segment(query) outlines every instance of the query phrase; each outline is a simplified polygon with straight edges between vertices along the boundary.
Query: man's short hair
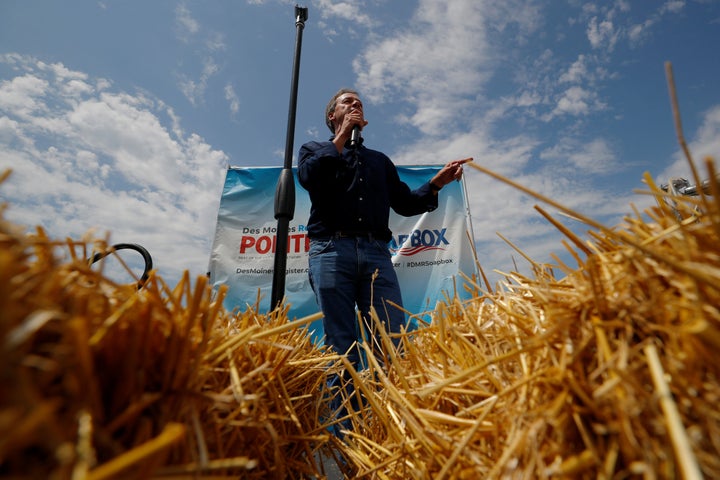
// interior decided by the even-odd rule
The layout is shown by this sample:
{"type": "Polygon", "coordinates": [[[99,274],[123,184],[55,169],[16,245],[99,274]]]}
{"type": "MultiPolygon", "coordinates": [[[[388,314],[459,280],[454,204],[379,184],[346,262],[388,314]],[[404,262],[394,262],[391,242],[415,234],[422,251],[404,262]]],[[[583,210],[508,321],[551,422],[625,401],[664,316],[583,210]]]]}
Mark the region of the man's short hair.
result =
{"type": "Polygon", "coordinates": [[[342,88],[333,96],[327,105],[325,111],[325,122],[328,127],[333,134],[335,133],[335,128],[332,121],[329,118],[330,113],[334,112],[336,105],[337,99],[344,94],[349,93],[359,95],[357,91],[353,89],[347,88],[342,88]]]}

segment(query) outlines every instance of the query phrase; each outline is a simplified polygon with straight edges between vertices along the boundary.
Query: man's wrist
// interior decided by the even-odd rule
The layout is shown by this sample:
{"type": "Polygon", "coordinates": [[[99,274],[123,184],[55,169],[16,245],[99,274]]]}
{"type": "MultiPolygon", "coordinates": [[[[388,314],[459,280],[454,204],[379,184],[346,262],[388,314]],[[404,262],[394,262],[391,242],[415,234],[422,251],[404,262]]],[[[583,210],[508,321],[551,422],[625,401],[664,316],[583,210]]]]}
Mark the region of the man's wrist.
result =
{"type": "Polygon", "coordinates": [[[338,153],[342,153],[345,143],[347,140],[346,138],[344,142],[340,136],[336,136],[332,139],[332,143],[336,146],[335,147],[338,152],[338,153]]]}
{"type": "Polygon", "coordinates": [[[435,181],[430,181],[429,184],[431,191],[435,192],[439,192],[440,191],[442,187],[436,186],[438,185],[433,182],[435,181]]]}

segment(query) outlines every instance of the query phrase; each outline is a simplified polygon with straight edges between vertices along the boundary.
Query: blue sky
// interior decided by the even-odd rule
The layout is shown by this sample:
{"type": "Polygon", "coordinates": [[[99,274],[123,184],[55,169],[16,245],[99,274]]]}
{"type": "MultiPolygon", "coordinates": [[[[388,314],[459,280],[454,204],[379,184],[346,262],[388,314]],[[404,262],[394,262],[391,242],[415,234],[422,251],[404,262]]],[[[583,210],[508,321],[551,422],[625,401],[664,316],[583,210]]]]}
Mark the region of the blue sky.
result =
{"type": "MultiPolygon", "coordinates": [[[[608,225],[617,225],[633,208],[653,205],[648,197],[636,194],[647,171],[661,184],[674,176],[690,178],[689,168],[677,145],[663,62],[673,63],[685,135],[696,161],[720,153],[720,2],[715,0],[634,1],[528,0],[311,0],[303,38],[294,151],[306,140],[328,138],[322,114],[327,100],[339,87],[356,87],[364,97],[367,120],[366,144],[389,154],[397,164],[437,164],[470,156],[479,163],[608,225]]],[[[15,172],[0,189],[0,197],[11,205],[5,216],[29,228],[41,225],[55,238],[111,235],[111,242],[138,242],[150,250],[161,275],[173,285],[186,268],[194,275],[206,272],[226,166],[280,166],[283,162],[295,35],[294,2],[275,0],[196,1],[78,0],[1,0],[0,5],[0,169],[11,167],[15,172]]],[[[561,235],[532,208],[538,202],[471,169],[465,170],[477,252],[484,271],[509,271],[525,262],[496,235],[501,233],[536,261],[550,261],[550,253],[562,253],[561,235]]],[[[560,217],[581,234],[589,228],[560,217]]]]}

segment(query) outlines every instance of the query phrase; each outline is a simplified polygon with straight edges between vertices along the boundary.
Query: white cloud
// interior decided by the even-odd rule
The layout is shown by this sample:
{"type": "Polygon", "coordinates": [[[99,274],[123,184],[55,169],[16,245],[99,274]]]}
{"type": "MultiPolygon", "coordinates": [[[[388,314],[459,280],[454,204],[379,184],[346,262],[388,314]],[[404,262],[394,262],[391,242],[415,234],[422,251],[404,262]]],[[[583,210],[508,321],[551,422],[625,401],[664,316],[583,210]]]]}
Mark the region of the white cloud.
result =
{"type": "Polygon", "coordinates": [[[211,77],[218,73],[219,67],[211,57],[208,57],[203,60],[203,68],[200,77],[197,81],[187,77],[188,76],[182,76],[179,84],[180,89],[183,94],[194,107],[202,104],[204,100],[204,95],[211,77]]]}
{"type": "Polygon", "coordinates": [[[183,4],[181,4],[176,7],[175,13],[176,17],[176,22],[178,26],[180,39],[184,39],[188,36],[196,35],[200,29],[199,23],[193,18],[191,13],[187,7],[183,4]]]}
{"type": "MultiPolygon", "coordinates": [[[[607,141],[599,138],[583,143],[569,138],[550,148],[554,139],[540,139],[532,133],[499,137],[503,122],[515,119],[520,123],[533,116],[547,122],[587,116],[607,108],[594,86],[599,81],[610,77],[602,62],[605,56],[580,52],[564,71],[558,68],[561,58],[549,49],[544,50],[531,65],[518,65],[505,88],[511,92],[495,99],[484,97],[486,84],[498,71],[498,66],[512,62],[512,54],[498,62],[493,42],[500,39],[507,40],[509,31],[525,37],[539,29],[544,19],[529,3],[498,3],[477,1],[433,2],[421,1],[408,25],[370,43],[354,64],[360,90],[372,102],[385,102],[391,98],[404,108],[396,119],[421,131],[421,139],[390,154],[397,164],[441,164],[453,159],[473,156],[476,162],[580,212],[590,211],[606,220],[618,221],[629,209],[630,196],[612,196],[589,181],[590,176],[616,172],[618,163],[615,152],[607,141]]],[[[548,252],[562,250],[562,234],[538,214],[533,207],[538,201],[510,187],[466,167],[465,172],[479,258],[484,268],[514,270],[512,259],[521,259],[496,235],[496,231],[517,243],[529,256],[549,262],[548,252]]],[[[621,30],[612,26],[613,13],[596,11],[595,45],[610,51],[619,39],[621,30]]],[[[589,228],[571,220],[562,219],[583,232],[589,228]]],[[[518,52],[505,43],[503,52],[518,52]]],[[[617,3],[616,12],[628,7],[617,3]]]]}
{"type": "Polygon", "coordinates": [[[563,138],[556,144],[540,153],[540,159],[552,161],[558,172],[567,169],[578,171],[585,175],[608,173],[617,170],[618,166],[617,156],[613,149],[605,139],[596,138],[584,144],[573,138],[563,138]]]}
{"type": "Polygon", "coordinates": [[[672,13],[677,13],[681,11],[685,6],[686,2],[683,0],[669,0],[664,3],[660,9],[660,13],[662,14],[667,12],[672,13]]]}
{"type": "Polygon", "coordinates": [[[579,83],[583,80],[588,76],[588,72],[587,61],[585,55],[580,54],[575,62],[571,65],[569,69],[560,76],[559,81],[561,83],[579,83]]]}
{"type": "MultiPolygon", "coordinates": [[[[176,7],[176,22],[179,28],[179,38],[184,43],[198,43],[199,62],[202,66],[200,72],[182,73],[178,74],[178,88],[193,106],[199,106],[204,104],[206,90],[211,79],[220,72],[220,67],[215,60],[215,56],[226,49],[225,37],[222,33],[205,29],[202,38],[197,34],[201,31],[200,24],[192,15],[186,5],[181,4],[176,7]]],[[[187,64],[198,65],[194,61],[187,64]]]]}
{"type": "Polygon", "coordinates": [[[240,106],[240,102],[238,97],[231,83],[227,83],[224,89],[225,98],[229,103],[229,107],[232,115],[234,116],[238,113],[240,106]]]}
{"type": "Polygon", "coordinates": [[[187,268],[194,274],[205,273],[227,156],[223,152],[215,150],[196,134],[183,135],[176,116],[161,102],[147,96],[96,89],[93,85],[107,85],[66,69],[67,75],[56,75],[60,65],[42,68],[30,57],[21,57],[14,65],[23,71],[15,77],[0,84],[0,169],[13,168],[13,174],[1,188],[10,208],[7,214],[15,222],[30,226],[41,225],[55,238],[78,238],[94,227],[99,237],[108,231],[113,242],[139,243],[148,248],[163,276],[176,278],[187,268]],[[170,117],[171,125],[166,127],[160,119],[170,117]]]}
{"type": "Polygon", "coordinates": [[[220,51],[224,51],[227,47],[225,42],[225,38],[223,34],[216,32],[211,32],[205,42],[207,49],[212,52],[220,51]]]}
{"type": "Polygon", "coordinates": [[[631,10],[631,3],[624,1],[617,1],[601,8],[586,9],[584,13],[590,15],[586,29],[587,37],[593,49],[600,50],[609,53],[613,51],[619,41],[627,40],[631,46],[636,46],[651,35],[651,31],[662,19],[663,15],[679,13],[685,7],[685,1],[676,0],[669,0],[659,6],[657,10],[641,21],[634,23],[629,23],[629,18],[626,14],[631,10]]]}
{"type": "Polygon", "coordinates": [[[603,110],[606,106],[598,97],[596,93],[579,86],[572,86],[560,94],[555,107],[551,113],[543,117],[547,121],[551,120],[556,117],[565,115],[576,116],[584,116],[596,111],[603,110]]]}
{"type": "Polygon", "coordinates": [[[321,18],[326,20],[328,19],[352,21],[352,23],[368,27],[373,25],[373,21],[366,13],[362,13],[363,3],[356,0],[341,1],[335,0],[317,0],[317,9],[320,13],[321,18]]]}
{"type": "Polygon", "coordinates": [[[642,41],[649,35],[649,31],[656,22],[654,19],[648,19],[643,22],[638,24],[632,25],[628,30],[628,39],[631,45],[637,45],[642,41]]]}
{"type": "Polygon", "coordinates": [[[592,94],[580,87],[571,87],[566,91],[559,100],[556,108],[553,113],[558,114],[580,115],[589,113],[590,107],[589,105],[591,100],[592,94]]]}
{"type": "Polygon", "coordinates": [[[13,110],[21,118],[28,118],[39,111],[45,108],[42,98],[48,86],[48,82],[44,80],[31,75],[24,75],[2,82],[0,93],[0,109],[5,110],[13,110]]]}
{"type": "Polygon", "coordinates": [[[472,0],[441,2],[422,0],[407,27],[368,45],[365,51],[353,64],[363,95],[372,102],[382,102],[390,94],[411,104],[415,110],[400,117],[426,135],[444,133],[453,129],[471,106],[467,101],[468,97],[477,97],[490,77],[495,54],[491,46],[489,29],[504,29],[511,23],[518,26],[518,37],[537,27],[532,15],[508,15],[508,11],[525,12],[533,10],[531,4],[525,4],[526,9],[518,8],[515,2],[505,2],[501,7],[497,3],[472,0]]]}
{"type": "MultiPolygon", "coordinates": [[[[706,158],[711,158],[717,163],[720,159],[720,105],[716,105],[706,111],[703,117],[702,122],[696,133],[688,143],[688,149],[692,157],[692,160],[702,177],[701,180],[705,180],[707,173],[704,168],[704,162],[706,158]]],[[[675,161],[658,176],[657,183],[667,183],[669,178],[673,178],[678,177],[687,179],[694,184],[695,182],[692,175],[688,160],[682,150],[678,150],[674,156],[675,161]]]]}
{"type": "Polygon", "coordinates": [[[696,155],[703,157],[710,156],[717,159],[720,158],[720,106],[714,106],[705,113],[704,120],[693,141],[693,145],[696,149],[696,155]]]}
{"type": "Polygon", "coordinates": [[[147,109],[152,108],[152,104],[144,99],[127,94],[116,94],[104,93],[95,99],[88,99],[66,114],[65,118],[78,144],[83,144],[89,149],[116,160],[115,169],[124,179],[133,184],[140,184],[144,187],[170,190],[171,186],[179,181],[178,169],[174,168],[166,168],[183,162],[182,146],[173,138],[161,124],[155,113],[147,109]]]}
{"type": "MultiPolygon", "coordinates": [[[[439,143],[429,139],[407,146],[401,151],[392,153],[393,160],[399,164],[440,164],[453,159],[473,156],[475,162],[519,184],[581,213],[590,213],[596,220],[616,224],[630,210],[629,203],[638,199],[630,194],[620,196],[608,192],[589,182],[589,177],[612,172],[617,168],[617,159],[609,143],[599,138],[583,144],[571,138],[564,139],[560,147],[547,147],[542,154],[536,153],[543,143],[532,136],[517,136],[498,141],[482,129],[466,133],[453,135],[439,143]]],[[[469,166],[465,168],[465,179],[479,261],[493,282],[499,278],[492,269],[508,272],[516,270],[515,261],[522,272],[528,273],[529,266],[524,259],[500,238],[499,234],[516,244],[524,253],[536,261],[553,263],[549,253],[556,253],[570,261],[561,242],[563,234],[543,218],[533,207],[539,205],[581,237],[591,228],[561,215],[554,209],[512,187],[485,175],[469,166]]]]}
{"type": "Polygon", "coordinates": [[[620,34],[619,30],[614,25],[611,19],[600,20],[596,17],[593,17],[590,21],[587,28],[587,36],[591,46],[595,49],[603,49],[609,52],[612,52],[619,38],[620,34]]]}

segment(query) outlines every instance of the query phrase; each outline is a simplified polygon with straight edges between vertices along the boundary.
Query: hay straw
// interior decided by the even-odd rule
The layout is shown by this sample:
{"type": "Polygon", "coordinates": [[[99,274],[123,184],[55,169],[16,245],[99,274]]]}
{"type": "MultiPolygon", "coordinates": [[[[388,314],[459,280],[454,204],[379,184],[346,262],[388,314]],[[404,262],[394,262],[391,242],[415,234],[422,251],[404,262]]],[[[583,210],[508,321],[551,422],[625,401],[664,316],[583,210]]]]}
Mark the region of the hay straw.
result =
{"type": "MultiPolygon", "coordinates": [[[[449,295],[430,312],[407,312],[423,320],[415,331],[390,335],[382,329],[381,312],[372,312],[370,325],[359,324],[365,336],[377,332],[379,345],[361,344],[370,368],[357,373],[344,356],[313,346],[304,328],[319,316],[289,322],[285,305],[265,315],[258,312],[259,298],[243,312],[227,313],[221,306],[225,291],[211,292],[206,279],[191,280],[188,274],[172,289],[153,271],[141,290],[112,283],[86,265],[87,252],[105,248],[106,240],[52,241],[40,228],[27,235],[0,217],[0,360],[4,383],[15,387],[0,392],[0,475],[65,478],[109,477],[116,473],[130,478],[325,478],[327,473],[315,457],[337,458],[346,478],[400,479],[460,478],[678,478],[720,478],[720,362],[716,361],[720,343],[720,189],[713,161],[705,160],[709,194],[697,199],[672,196],[644,177],[657,206],[627,217],[621,226],[608,227],[478,165],[470,167],[510,185],[592,228],[585,240],[538,206],[537,211],[568,238],[562,244],[578,266],[538,264],[508,241],[530,264],[533,277],[510,271],[499,285],[480,288],[475,279],[463,277],[467,300],[449,295]],[[328,400],[344,391],[328,392],[325,379],[346,369],[362,402],[356,411],[345,397],[353,427],[342,441],[329,435],[327,428],[338,420],[328,410],[328,400]]],[[[671,93],[679,140],[683,142],[676,95],[671,93]]]]}
{"type": "Polygon", "coordinates": [[[154,455],[159,451],[167,449],[174,443],[178,442],[185,433],[185,426],[175,423],[168,423],[159,435],[136,447],[114,458],[110,461],[90,471],[86,478],[89,480],[102,480],[110,478],[127,469],[138,464],[141,460],[154,455]]]}
{"type": "Polygon", "coordinates": [[[700,480],[702,476],[693,452],[676,405],[672,398],[670,390],[664,378],[664,373],[656,347],[652,344],[648,344],[644,349],[647,359],[655,388],[658,392],[658,397],[670,431],[670,436],[680,465],[683,478],[690,480],[700,480]]]}
{"type": "MultiPolygon", "coordinates": [[[[558,281],[547,267],[528,259],[536,275],[533,279],[516,273],[507,274],[508,282],[469,300],[450,299],[432,312],[434,322],[404,336],[404,355],[389,353],[394,362],[384,368],[370,358],[371,373],[358,377],[369,408],[359,413],[350,443],[343,447],[345,457],[355,462],[359,476],[370,478],[545,478],[559,476],[610,478],[642,474],[650,478],[720,477],[720,424],[717,350],[720,327],[720,252],[720,208],[717,200],[702,202],[687,198],[674,199],[680,220],[659,200],[658,207],[625,219],[625,226],[609,228],[473,163],[469,166],[513,186],[596,229],[588,242],[570,232],[538,206],[539,212],[571,240],[564,244],[578,263],[577,271],[561,266],[566,276],[558,281]],[[667,373],[673,382],[659,404],[651,386],[660,377],[646,366],[655,344],[661,345],[667,373]]],[[[710,191],[719,191],[712,162],[706,162],[710,191]]],[[[648,178],[650,193],[660,200],[668,196],[648,178]]]]}
{"type": "MultiPolygon", "coordinates": [[[[226,290],[212,292],[203,275],[193,284],[187,272],[171,290],[154,271],[142,288],[114,284],[87,263],[94,240],[83,242],[50,240],[41,228],[29,235],[0,217],[0,361],[4,383],[14,386],[0,393],[0,474],[63,478],[149,478],[156,474],[180,475],[203,472],[263,479],[269,475],[320,476],[322,468],[315,459],[319,450],[330,448],[324,422],[327,399],[322,388],[328,367],[338,358],[314,346],[304,328],[318,315],[291,322],[283,309],[264,316],[252,310],[230,314],[221,307],[226,290]]],[[[107,243],[97,240],[99,250],[107,243]]]]}

